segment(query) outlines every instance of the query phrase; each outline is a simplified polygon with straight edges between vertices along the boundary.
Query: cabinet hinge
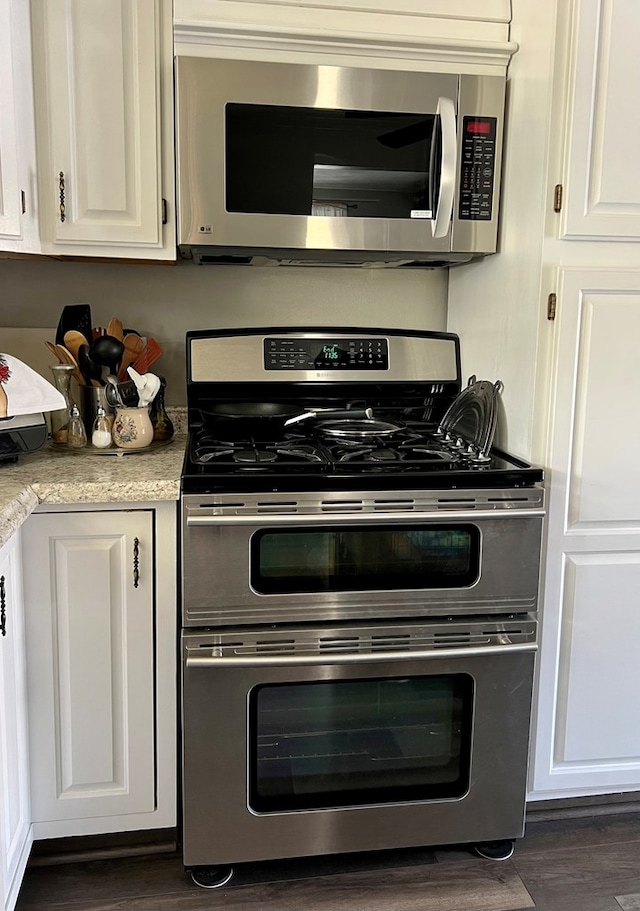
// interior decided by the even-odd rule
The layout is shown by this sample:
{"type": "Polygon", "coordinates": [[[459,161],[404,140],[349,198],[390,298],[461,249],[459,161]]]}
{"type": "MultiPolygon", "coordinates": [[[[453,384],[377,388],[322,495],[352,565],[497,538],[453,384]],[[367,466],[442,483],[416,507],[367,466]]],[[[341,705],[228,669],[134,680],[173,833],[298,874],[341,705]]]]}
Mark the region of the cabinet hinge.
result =
{"type": "Polygon", "coordinates": [[[550,321],[554,321],[556,316],[557,301],[557,297],[556,293],[550,293],[548,297],[547,318],[550,321]]]}
{"type": "Polygon", "coordinates": [[[167,224],[168,217],[167,210],[167,202],[165,198],[162,198],[161,202],[162,210],[162,223],[163,225],[167,224]]]}
{"type": "Polygon", "coordinates": [[[563,194],[563,184],[556,184],[554,191],[554,202],[553,207],[555,213],[560,213],[562,208],[563,194]]]}
{"type": "Polygon", "coordinates": [[[26,194],[24,190],[20,190],[21,204],[21,213],[22,215],[26,214],[26,194]]]}

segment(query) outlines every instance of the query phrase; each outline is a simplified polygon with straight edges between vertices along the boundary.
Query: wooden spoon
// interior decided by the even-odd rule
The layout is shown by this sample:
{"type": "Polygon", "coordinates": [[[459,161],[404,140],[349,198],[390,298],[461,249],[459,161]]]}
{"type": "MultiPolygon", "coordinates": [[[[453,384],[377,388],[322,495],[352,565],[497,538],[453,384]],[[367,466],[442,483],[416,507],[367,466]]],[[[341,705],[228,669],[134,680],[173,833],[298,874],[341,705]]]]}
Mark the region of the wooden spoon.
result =
{"type": "Polygon", "coordinates": [[[84,378],[76,360],[69,350],[62,345],[57,344],[54,346],[55,352],[60,362],[72,365],[75,368],[72,374],[79,384],[85,384],[84,378]]]}
{"type": "Polygon", "coordinates": [[[124,337],[123,324],[120,319],[116,318],[111,318],[107,326],[107,335],[112,336],[116,338],[120,341],[123,341],[124,337]]]}
{"type": "Polygon", "coordinates": [[[142,338],[135,334],[130,333],[124,336],[123,342],[125,349],[122,357],[117,375],[120,382],[124,382],[128,380],[127,367],[133,364],[142,350],[144,344],[142,338]]]}
{"type": "Polygon", "coordinates": [[[72,355],[77,363],[78,359],[78,350],[81,345],[88,345],[89,343],[83,333],[77,330],[69,330],[64,335],[64,346],[72,355]]]}

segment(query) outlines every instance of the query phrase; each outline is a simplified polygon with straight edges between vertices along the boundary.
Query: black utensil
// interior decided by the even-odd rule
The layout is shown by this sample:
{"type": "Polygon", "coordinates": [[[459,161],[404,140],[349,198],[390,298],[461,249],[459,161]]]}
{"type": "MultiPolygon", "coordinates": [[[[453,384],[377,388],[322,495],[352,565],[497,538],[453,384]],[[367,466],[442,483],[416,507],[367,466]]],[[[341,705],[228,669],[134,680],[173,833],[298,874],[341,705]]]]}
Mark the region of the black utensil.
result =
{"type": "Polygon", "coordinates": [[[89,304],[74,304],[63,307],[56,332],[55,341],[56,344],[64,344],[64,336],[67,331],[74,330],[81,332],[87,339],[91,339],[92,329],[92,325],[91,308],[89,304]]]}
{"type": "Polygon", "coordinates": [[[102,366],[94,362],[91,357],[89,346],[81,345],[78,349],[78,365],[81,372],[86,381],[87,385],[103,385],[102,376],[102,366]]]}
{"type": "Polygon", "coordinates": [[[125,349],[121,340],[109,335],[106,335],[97,337],[92,343],[89,350],[89,354],[93,362],[99,365],[108,367],[111,374],[116,374],[125,349]]]}

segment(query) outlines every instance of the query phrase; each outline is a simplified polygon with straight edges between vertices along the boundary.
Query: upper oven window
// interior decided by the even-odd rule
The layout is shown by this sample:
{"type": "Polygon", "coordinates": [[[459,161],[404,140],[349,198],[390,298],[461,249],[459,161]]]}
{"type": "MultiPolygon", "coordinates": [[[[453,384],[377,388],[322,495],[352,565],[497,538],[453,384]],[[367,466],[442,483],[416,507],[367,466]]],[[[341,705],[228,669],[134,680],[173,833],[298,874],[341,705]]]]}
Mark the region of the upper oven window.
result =
{"type": "Polygon", "coordinates": [[[264,594],[284,594],[306,592],[340,592],[380,590],[416,590],[469,587],[478,580],[480,563],[480,532],[476,526],[469,524],[431,524],[427,526],[411,525],[378,526],[374,528],[346,527],[323,529],[264,530],[254,534],[251,545],[251,584],[255,591],[264,594]]]}
{"type": "Polygon", "coordinates": [[[434,114],[399,113],[358,110],[339,110],[273,105],[227,103],[225,110],[226,153],[225,158],[226,194],[225,205],[228,212],[340,217],[395,218],[432,218],[435,201],[430,197],[438,178],[436,173],[440,139],[439,118],[434,114]]]}

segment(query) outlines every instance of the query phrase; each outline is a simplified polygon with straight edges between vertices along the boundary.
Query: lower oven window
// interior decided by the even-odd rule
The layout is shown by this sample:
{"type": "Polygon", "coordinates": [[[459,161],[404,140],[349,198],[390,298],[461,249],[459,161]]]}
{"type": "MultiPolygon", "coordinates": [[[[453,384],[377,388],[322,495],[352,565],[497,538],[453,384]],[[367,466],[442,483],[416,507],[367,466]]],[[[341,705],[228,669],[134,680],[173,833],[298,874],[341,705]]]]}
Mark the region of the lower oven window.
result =
{"type": "Polygon", "coordinates": [[[255,532],[251,545],[251,582],[253,589],[262,594],[283,594],[299,592],[350,591],[458,588],[472,586],[478,580],[480,563],[480,531],[474,524],[432,524],[427,527],[414,524],[406,526],[349,527],[255,532]]]}
{"type": "Polygon", "coordinates": [[[467,792],[469,783],[474,680],[467,674],[267,685],[255,687],[250,694],[249,806],[257,812],[316,809],[446,798],[460,798],[467,792]]]}

